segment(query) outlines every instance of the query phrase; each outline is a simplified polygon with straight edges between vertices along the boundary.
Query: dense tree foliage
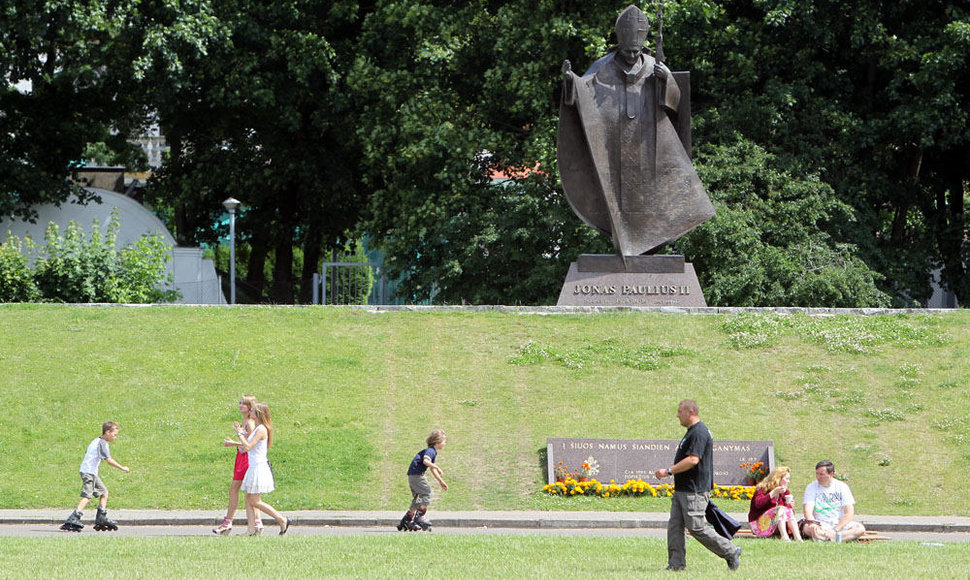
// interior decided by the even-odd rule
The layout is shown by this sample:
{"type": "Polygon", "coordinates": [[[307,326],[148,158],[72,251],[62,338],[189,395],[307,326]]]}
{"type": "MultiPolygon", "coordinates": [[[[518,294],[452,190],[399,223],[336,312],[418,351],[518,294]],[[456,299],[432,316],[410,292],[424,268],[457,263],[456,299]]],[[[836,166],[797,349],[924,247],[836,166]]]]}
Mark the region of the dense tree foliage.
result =
{"type": "Polygon", "coordinates": [[[0,74],[6,82],[0,83],[0,215],[34,218],[33,206],[39,203],[62,202],[73,192],[81,199],[90,198],[88,191],[73,186],[67,179],[82,159],[82,154],[89,143],[108,142],[122,150],[135,122],[131,67],[127,61],[130,52],[125,35],[138,2],[88,0],[5,0],[0,12],[0,74]]]}
{"type": "MultiPolygon", "coordinates": [[[[688,0],[666,3],[666,53],[672,69],[693,71],[695,125],[700,165],[713,198],[729,203],[740,198],[730,191],[732,177],[771,188],[795,181],[787,191],[761,189],[758,207],[719,206],[730,214],[697,228],[679,246],[704,267],[701,275],[713,304],[884,304],[887,292],[898,305],[928,298],[930,269],[943,265],[945,283],[965,301],[966,226],[963,219],[967,160],[967,61],[970,18],[965,8],[907,1],[892,3],[779,0],[729,1],[688,0]],[[748,223],[736,235],[756,235],[760,258],[724,245],[733,241],[715,234],[748,223]],[[740,158],[733,163],[711,163],[729,154],[764,149],[773,168],[760,168],[740,158]],[[764,257],[783,256],[784,268],[764,257]],[[812,210],[783,220],[792,210],[812,210]]],[[[382,94],[386,111],[407,133],[379,134],[376,161],[392,156],[396,163],[375,186],[372,229],[390,235],[390,258],[403,261],[400,271],[418,276],[436,267],[443,270],[430,278],[479,289],[490,281],[475,278],[478,267],[464,251],[483,236],[471,233],[456,244],[453,220],[488,197],[477,152],[488,150],[498,162],[545,169],[553,191],[557,183],[553,151],[559,62],[568,57],[580,71],[609,44],[613,18],[624,3],[595,2],[581,7],[557,2],[448,4],[411,1],[378,3],[373,33],[395,24],[401,39],[379,49],[369,61],[393,87],[382,94]]],[[[575,251],[592,249],[558,246],[558,267],[575,251]]],[[[493,222],[478,222],[481,235],[493,230],[493,222]]],[[[443,296],[455,301],[464,291],[443,296]]]]}
{"type": "Polygon", "coordinates": [[[695,73],[696,101],[701,119],[698,142],[728,143],[737,131],[777,156],[778,162],[794,175],[816,175],[831,187],[836,198],[853,209],[852,213],[823,227],[838,241],[855,244],[860,258],[885,277],[881,285],[900,305],[929,297],[929,270],[942,265],[945,283],[963,303],[970,300],[968,292],[965,201],[970,163],[970,65],[970,5],[909,1],[887,2],[816,0],[749,0],[705,3],[707,10],[682,10],[677,13],[682,22],[672,26],[671,41],[695,73]]]}
{"type": "MultiPolygon", "coordinates": [[[[353,116],[348,109],[347,94],[341,90],[340,54],[355,37],[356,4],[333,3],[328,6],[303,1],[233,0],[213,4],[204,14],[212,16],[213,26],[203,30],[207,36],[205,51],[180,49],[180,38],[171,35],[163,40],[169,51],[179,55],[177,68],[157,66],[147,72],[159,122],[172,148],[170,158],[151,186],[153,202],[170,208],[179,243],[215,242],[224,231],[215,228],[223,200],[231,196],[245,202],[237,227],[248,247],[247,286],[258,290],[264,286],[265,263],[274,265],[264,299],[292,304],[299,289],[307,301],[311,288],[294,286],[293,279],[310,280],[324,249],[342,243],[345,232],[354,225],[363,202],[363,189],[359,186],[353,116]],[[304,271],[294,272],[294,248],[302,248],[304,271]]],[[[173,10],[169,19],[185,18],[173,10]]]]}
{"type": "Polygon", "coordinates": [[[734,144],[705,148],[698,157],[699,175],[711,192],[717,213],[709,222],[678,242],[678,249],[691,256],[709,303],[737,306],[785,306],[884,307],[890,305],[890,297],[876,288],[880,276],[865,265],[850,245],[836,242],[825,231],[825,225],[852,216],[852,209],[836,199],[832,190],[815,175],[798,176],[779,169],[777,160],[752,142],[739,138],[734,144]]]}
{"type": "Polygon", "coordinates": [[[598,22],[598,47],[601,51],[616,11],[607,3],[594,3],[565,12],[558,2],[379,2],[365,23],[360,52],[351,80],[353,88],[365,96],[361,129],[367,185],[372,188],[368,216],[362,227],[383,240],[390,271],[401,276],[401,285],[412,299],[434,298],[439,302],[554,304],[570,261],[581,252],[610,252],[609,242],[585,226],[572,212],[558,191],[555,144],[561,60],[572,53],[582,55],[586,41],[578,28],[585,18],[598,22]]]}

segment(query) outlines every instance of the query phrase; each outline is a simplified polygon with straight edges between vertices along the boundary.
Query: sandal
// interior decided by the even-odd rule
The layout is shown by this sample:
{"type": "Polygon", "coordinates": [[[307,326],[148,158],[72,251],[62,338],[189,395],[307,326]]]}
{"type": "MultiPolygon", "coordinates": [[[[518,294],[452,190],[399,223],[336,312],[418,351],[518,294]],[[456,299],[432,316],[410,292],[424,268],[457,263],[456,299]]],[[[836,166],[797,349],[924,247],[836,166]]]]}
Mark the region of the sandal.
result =
{"type": "Polygon", "coordinates": [[[232,529],[232,521],[228,518],[224,518],[221,524],[212,530],[214,534],[221,535],[229,535],[232,529]]]}
{"type": "Polygon", "coordinates": [[[285,535],[291,523],[289,518],[285,518],[285,523],[281,528],[279,535],[285,535]]]}

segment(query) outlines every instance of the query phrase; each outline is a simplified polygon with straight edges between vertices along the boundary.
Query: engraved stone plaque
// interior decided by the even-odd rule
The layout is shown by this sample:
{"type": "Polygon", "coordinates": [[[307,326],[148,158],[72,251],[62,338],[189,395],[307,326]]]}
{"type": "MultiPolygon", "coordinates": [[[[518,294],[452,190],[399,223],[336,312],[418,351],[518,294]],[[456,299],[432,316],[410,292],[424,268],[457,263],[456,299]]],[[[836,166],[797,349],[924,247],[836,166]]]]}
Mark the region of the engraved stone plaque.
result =
{"type": "MultiPolygon", "coordinates": [[[[654,476],[654,470],[669,466],[673,460],[679,440],[547,438],[548,470],[547,479],[550,483],[555,481],[555,469],[560,460],[573,472],[577,472],[584,461],[591,459],[598,467],[598,473],[591,476],[604,484],[613,481],[622,484],[629,480],[641,479],[654,485],[665,482],[672,483],[671,478],[659,482],[654,476]]],[[[739,467],[742,463],[762,461],[774,469],[774,450],[772,441],[756,441],[714,440],[714,482],[720,485],[745,485],[747,474],[739,467]]]]}
{"type": "Polygon", "coordinates": [[[666,306],[689,307],[703,307],[707,305],[692,264],[684,263],[682,272],[614,272],[610,271],[584,272],[580,270],[581,262],[576,262],[571,265],[557,302],[557,306],[596,306],[659,307],[666,306]]]}

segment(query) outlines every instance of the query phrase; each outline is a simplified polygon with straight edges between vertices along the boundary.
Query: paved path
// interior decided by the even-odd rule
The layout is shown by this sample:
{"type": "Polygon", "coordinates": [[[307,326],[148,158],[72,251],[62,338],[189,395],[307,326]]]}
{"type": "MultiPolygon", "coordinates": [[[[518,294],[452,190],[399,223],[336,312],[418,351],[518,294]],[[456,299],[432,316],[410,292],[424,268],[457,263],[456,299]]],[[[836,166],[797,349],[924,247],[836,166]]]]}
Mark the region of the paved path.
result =
{"type": "MultiPolygon", "coordinates": [[[[574,536],[622,536],[665,537],[667,513],[632,512],[518,511],[432,511],[429,515],[433,520],[435,533],[452,534],[532,534],[574,536]]],[[[289,533],[296,535],[342,535],[346,534],[375,535],[397,533],[395,528],[402,512],[313,510],[284,512],[293,522],[289,533]]],[[[186,535],[212,536],[211,529],[221,520],[218,511],[184,510],[110,510],[109,515],[122,526],[117,535],[157,536],[186,535]]],[[[970,517],[946,516],[936,517],[874,516],[860,515],[856,517],[870,530],[891,538],[929,542],[970,542],[970,517]]],[[[0,536],[47,536],[68,534],[57,529],[70,510],[38,509],[34,510],[0,510],[0,536]]],[[[85,512],[85,533],[95,533],[92,528],[94,509],[85,512]]],[[[245,531],[245,514],[237,511],[236,535],[245,531]]],[[[271,520],[265,534],[274,535],[279,531],[271,520]]],[[[747,514],[732,514],[740,522],[747,514]]]]}

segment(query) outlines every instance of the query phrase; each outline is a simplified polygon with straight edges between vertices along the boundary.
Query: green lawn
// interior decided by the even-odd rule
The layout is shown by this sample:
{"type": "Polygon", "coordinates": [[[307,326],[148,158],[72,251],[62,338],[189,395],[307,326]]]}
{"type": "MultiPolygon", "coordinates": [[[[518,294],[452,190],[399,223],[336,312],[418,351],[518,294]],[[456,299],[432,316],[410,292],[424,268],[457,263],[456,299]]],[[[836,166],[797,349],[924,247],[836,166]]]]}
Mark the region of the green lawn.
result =
{"type": "Polygon", "coordinates": [[[0,417],[5,452],[0,455],[0,507],[69,507],[76,501],[83,450],[108,418],[122,424],[112,455],[133,469],[128,476],[105,465],[101,468],[115,508],[186,508],[224,510],[233,452],[223,447],[241,394],[254,394],[271,405],[277,439],[270,452],[279,488],[266,499],[281,509],[403,509],[409,500],[404,468],[432,428],[445,428],[450,438],[439,459],[451,489],[439,495],[432,509],[598,509],[667,511],[670,500],[543,497],[538,491],[546,477],[542,454],[547,437],[679,438],[683,432],[674,415],[679,399],[696,398],[703,419],[721,439],[773,439],[778,462],[794,468],[793,487],[799,491],[811,478],[815,461],[829,457],[849,479],[861,514],[967,515],[963,486],[970,459],[966,440],[970,435],[970,313],[845,317],[692,315],[631,312],[551,315],[465,311],[372,312],[338,308],[85,307],[53,305],[0,305],[0,392],[7,409],[0,417]]]}
{"type": "MultiPolygon", "coordinates": [[[[323,578],[671,578],[671,573],[662,570],[666,563],[666,545],[663,539],[500,535],[488,536],[464,536],[433,534],[401,534],[372,536],[250,537],[148,538],[110,537],[91,534],[50,539],[30,538],[0,538],[0,578],[82,578],[87,577],[136,579],[173,578],[194,579],[235,576],[264,579],[323,578]]],[[[739,540],[744,550],[740,571],[729,573],[724,561],[713,556],[695,541],[688,540],[688,577],[695,578],[763,578],[767,577],[835,579],[940,578],[965,578],[970,565],[970,543],[949,543],[942,546],[923,545],[916,542],[889,542],[873,544],[810,544],[786,545],[776,540],[739,540]]]]}

